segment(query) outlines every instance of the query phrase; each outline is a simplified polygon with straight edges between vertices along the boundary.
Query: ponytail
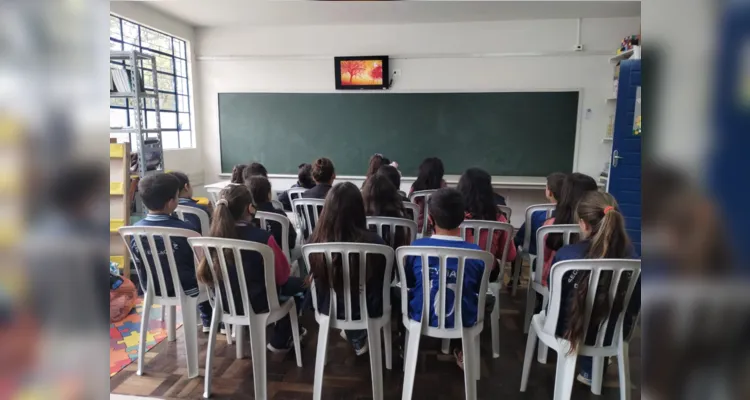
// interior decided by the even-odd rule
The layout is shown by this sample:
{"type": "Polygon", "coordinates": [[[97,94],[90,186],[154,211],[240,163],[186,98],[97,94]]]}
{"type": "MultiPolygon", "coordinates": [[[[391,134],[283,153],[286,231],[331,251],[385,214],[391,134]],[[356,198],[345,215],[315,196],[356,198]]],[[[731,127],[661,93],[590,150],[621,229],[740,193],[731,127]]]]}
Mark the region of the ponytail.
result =
{"type": "MultiPolygon", "coordinates": [[[[586,259],[608,259],[627,258],[631,256],[632,246],[625,230],[624,218],[617,208],[617,204],[611,195],[596,191],[586,193],[581,200],[576,210],[577,219],[584,222],[591,230],[589,237],[589,245],[586,254],[586,259]]],[[[568,312],[568,324],[562,337],[571,343],[571,351],[575,350],[586,335],[584,324],[586,303],[589,288],[590,274],[586,272],[578,275],[573,292],[571,306],[568,312]]],[[[608,291],[597,288],[589,324],[597,327],[610,314],[610,310],[618,307],[610,307],[608,291]]],[[[611,275],[603,274],[600,278],[600,285],[611,286],[611,275]]]]}
{"type": "MultiPolygon", "coordinates": [[[[236,226],[237,222],[244,219],[247,213],[248,206],[254,204],[252,196],[248,188],[243,185],[231,185],[224,189],[220,195],[221,199],[216,204],[212,219],[209,236],[211,237],[237,239],[238,237],[236,226]]],[[[214,282],[212,272],[208,262],[204,255],[198,266],[196,274],[199,281],[212,287],[214,282]]],[[[225,249],[224,254],[225,258],[230,264],[234,263],[233,251],[225,249]]],[[[218,266],[219,262],[216,252],[213,248],[210,252],[214,266],[218,266]]],[[[219,268],[215,268],[213,274],[216,274],[217,279],[221,281],[221,272],[219,268]]]]}

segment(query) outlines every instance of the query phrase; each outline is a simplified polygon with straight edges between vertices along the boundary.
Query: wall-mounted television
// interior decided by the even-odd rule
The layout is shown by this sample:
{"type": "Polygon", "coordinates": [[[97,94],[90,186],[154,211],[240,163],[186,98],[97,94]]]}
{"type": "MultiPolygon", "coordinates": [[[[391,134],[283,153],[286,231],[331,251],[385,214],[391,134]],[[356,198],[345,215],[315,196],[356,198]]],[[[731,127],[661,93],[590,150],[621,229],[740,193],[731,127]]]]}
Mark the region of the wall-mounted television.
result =
{"type": "Polygon", "coordinates": [[[360,56],[356,57],[335,57],[335,68],[336,90],[363,90],[386,89],[389,87],[389,81],[388,56],[360,56]]]}

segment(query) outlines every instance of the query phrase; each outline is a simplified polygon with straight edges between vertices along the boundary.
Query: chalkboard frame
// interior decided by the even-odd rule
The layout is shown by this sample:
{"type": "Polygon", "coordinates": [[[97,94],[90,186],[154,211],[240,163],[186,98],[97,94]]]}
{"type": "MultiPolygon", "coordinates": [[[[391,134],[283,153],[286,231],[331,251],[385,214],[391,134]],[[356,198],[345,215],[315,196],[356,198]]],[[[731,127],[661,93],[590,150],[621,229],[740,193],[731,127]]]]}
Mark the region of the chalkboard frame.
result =
{"type": "MultiPolygon", "coordinates": [[[[584,87],[529,88],[500,88],[494,89],[490,88],[444,89],[420,89],[400,90],[391,86],[386,90],[379,90],[363,91],[368,94],[379,95],[402,94],[452,94],[465,93],[469,94],[490,93],[539,93],[576,92],[578,101],[576,112],[576,122],[571,172],[579,171],[582,121],[584,117],[583,101],[584,87]]],[[[229,177],[231,172],[225,172],[223,168],[222,139],[221,131],[220,104],[220,97],[224,94],[330,94],[349,95],[364,94],[359,90],[341,91],[335,90],[303,90],[281,91],[256,90],[252,91],[245,90],[241,91],[220,91],[216,93],[218,135],[219,163],[219,177],[229,177]]],[[[520,177],[534,179],[547,178],[543,176],[525,176],[492,174],[493,180],[505,177],[515,178],[520,177]]],[[[296,178],[296,174],[288,173],[279,173],[269,172],[269,177],[282,179],[291,178],[296,178]]],[[[351,180],[364,179],[364,175],[348,175],[338,175],[340,179],[351,180]]],[[[402,179],[414,179],[417,177],[410,175],[403,175],[402,179]]],[[[460,175],[446,173],[446,177],[450,176],[458,178],[460,175]]],[[[363,170],[366,169],[367,160],[363,160],[363,170]]],[[[584,112],[591,113],[590,108],[584,112]]]]}

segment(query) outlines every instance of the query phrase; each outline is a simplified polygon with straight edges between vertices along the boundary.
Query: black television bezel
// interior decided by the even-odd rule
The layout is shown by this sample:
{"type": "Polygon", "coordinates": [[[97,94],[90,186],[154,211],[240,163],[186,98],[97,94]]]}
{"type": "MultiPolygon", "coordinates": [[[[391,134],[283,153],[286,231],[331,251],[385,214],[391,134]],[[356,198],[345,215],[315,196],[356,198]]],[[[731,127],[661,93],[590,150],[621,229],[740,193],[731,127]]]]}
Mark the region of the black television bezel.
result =
{"type": "Polygon", "coordinates": [[[390,79],[389,60],[388,56],[378,55],[380,56],[344,56],[334,57],[335,71],[335,82],[336,90],[383,90],[389,88],[390,79]],[[383,83],[380,85],[342,85],[341,80],[341,61],[349,61],[352,60],[381,60],[383,71],[383,83]]]}

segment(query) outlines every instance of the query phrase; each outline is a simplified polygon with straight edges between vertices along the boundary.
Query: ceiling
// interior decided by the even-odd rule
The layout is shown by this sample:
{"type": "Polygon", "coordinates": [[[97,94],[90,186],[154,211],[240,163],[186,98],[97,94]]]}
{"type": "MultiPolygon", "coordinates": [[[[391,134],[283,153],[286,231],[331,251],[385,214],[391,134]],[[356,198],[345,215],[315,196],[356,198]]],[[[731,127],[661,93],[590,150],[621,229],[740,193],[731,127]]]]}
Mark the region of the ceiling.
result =
{"type": "Polygon", "coordinates": [[[640,17],[640,1],[378,1],[274,1],[252,0],[180,0],[176,1],[148,1],[142,3],[198,27],[252,26],[265,25],[320,25],[343,24],[394,24],[462,22],[541,19],[640,17]]]}

